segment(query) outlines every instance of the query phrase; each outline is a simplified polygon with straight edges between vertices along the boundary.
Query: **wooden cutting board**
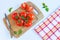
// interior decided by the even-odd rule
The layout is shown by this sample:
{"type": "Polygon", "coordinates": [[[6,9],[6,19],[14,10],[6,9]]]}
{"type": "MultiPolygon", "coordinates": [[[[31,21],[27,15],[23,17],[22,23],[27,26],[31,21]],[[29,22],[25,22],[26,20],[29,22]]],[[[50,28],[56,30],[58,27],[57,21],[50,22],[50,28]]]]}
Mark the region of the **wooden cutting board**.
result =
{"type": "MultiPolygon", "coordinates": [[[[35,17],[32,24],[32,26],[28,27],[27,29],[26,27],[20,27],[15,24],[14,20],[12,20],[11,16],[13,12],[17,12],[20,13],[21,11],[26,11],[22,9],[20,7],[18,8],[16,10],[9,14],[8,16],[8,19],[9,19],[11,26],[12,33],[14,37],[18,38],[19,36],[21,36],[22,34],[25,33],[27,30],[34,26],[37,22],[39,22],[41,19],[43,19],[44,16],[43,15],[42,12],[40,11],[40,9],[31,2],[30,1],[27,2],[29,6],[29,5],[33,7],[35,11],[33,11],[33,13],[35,15],[35,17]],[[14,34],[14,31],[18,31],[18,30],[22,29],[22,33],[18,35],[14,34]],[[39,14],[36,14],[36,12],[39,14]],[[35,11],[37,11],[35,12],[35,11]]],[[[6,26],[6,28],[9,30],[8,25],[7,26],[6,19],[5,18],[3,20],[6,26]]],[[[27,34],[28,35],[28,34],[27,34]]]]}

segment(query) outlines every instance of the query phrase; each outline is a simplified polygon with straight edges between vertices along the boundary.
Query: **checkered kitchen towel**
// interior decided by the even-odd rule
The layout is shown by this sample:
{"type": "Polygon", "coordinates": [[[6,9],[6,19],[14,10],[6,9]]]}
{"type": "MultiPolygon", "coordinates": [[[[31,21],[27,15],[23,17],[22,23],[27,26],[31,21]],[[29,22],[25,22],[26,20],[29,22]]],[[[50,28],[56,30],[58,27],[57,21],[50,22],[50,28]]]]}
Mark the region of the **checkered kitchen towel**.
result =
{"type": "Polygon", "coordinates": [[[34,29],[38,35],[43,39],[41,40],[60,40],[60,7],[57,11],[56,9],[56,12],[51,14],[47,19],[42,22],[44,23],[42,23],[35,28],[34,29]]]}

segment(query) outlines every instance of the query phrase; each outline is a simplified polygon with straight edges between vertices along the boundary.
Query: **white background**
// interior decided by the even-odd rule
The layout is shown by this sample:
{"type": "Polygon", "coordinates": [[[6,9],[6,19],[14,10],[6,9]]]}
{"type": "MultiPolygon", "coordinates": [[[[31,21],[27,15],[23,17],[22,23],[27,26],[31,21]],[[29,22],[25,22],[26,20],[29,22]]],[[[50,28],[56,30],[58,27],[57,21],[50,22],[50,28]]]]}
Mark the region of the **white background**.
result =
{"type": "Polygon", "coordinates": [[[60,6],[60,0],[0,0],[0,40],[42,40],[36,33],[33,29],[40,23],[45,19],[55,10],[60,6]],[[30,29],[20,37],[18,38],[13,38],[15,37],[11,38],[10,37],[9,32],[6,28],[3,22],[4,14],[5,13],[8,15],[9,14],[8,9],[11,7],[13,7],[13,11],[19,7],[21,3],[26,2],[24,1],[29,1],[33,2],[36,6],[38,6],[40,10],[41,10],[44,15],[44,18],[30,29]],[[49,8],[49,12],[47,12],[42,8],[42,4],[43,2],[47,4],[49,8]]]}

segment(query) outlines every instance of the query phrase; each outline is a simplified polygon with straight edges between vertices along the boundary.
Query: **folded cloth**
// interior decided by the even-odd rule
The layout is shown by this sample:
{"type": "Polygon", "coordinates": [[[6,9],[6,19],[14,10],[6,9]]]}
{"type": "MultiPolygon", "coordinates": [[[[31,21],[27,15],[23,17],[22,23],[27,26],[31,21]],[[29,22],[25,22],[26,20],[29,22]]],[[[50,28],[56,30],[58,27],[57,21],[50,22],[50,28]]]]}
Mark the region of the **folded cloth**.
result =
{"type": "Polygon", "coordinates": [[[57,9],[59,10],[57,10],[53,13],[45,20],[39,25],[35,28],[34,29],[37,34],[43,39],[41,40],[60,40],[60,8],[57,9]]]}

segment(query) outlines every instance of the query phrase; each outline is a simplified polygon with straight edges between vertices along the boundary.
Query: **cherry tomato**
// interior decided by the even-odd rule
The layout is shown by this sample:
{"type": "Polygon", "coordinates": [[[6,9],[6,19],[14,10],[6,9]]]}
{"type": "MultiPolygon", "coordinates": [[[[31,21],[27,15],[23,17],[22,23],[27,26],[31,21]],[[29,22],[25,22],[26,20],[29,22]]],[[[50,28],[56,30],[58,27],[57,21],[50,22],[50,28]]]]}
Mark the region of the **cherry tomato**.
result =
{"type": "Polygon", "coordinates": [[[20,16],[22,16],[26,17],[27,16],[26,12],[22,12],[21,11],[20,16]]]}
{"type": "Polygon", "coordinates": [[[25,2],[21,4],[21,8],[24,9],[26,8],[27,2],[26,4],[25,2]]]}
{"type": "Polygon", "coordinates": [[[28,5],[27,4],[26,11],[31,12],[33,9],[33,7],[28,5]]]}
{"type": "Polygon", "coordinates": [[[28,21],[29,20],[33,20],[35,16],[34,15],[33,13],[28,13],[27,16],[28,21]]]}
{"type": "Polygon", "coordinates": [[[14,20],[18,20],[19,18],[17,13],[15,11],[12,15],[12,19],[14,20]]]}
{"type": "Polygon", "coordinates": [[[20,15],[20,16],[24,21],[26,19],[27,13],[25,12],[21,12],[20,15]]]}
{"type": "Polygon", "coordinates": [[[27,27],[31,26],[32,25],[32,21],[28,20],[24,22],[24,26],[27,27]]]}
{"type": "Polygon", "coordinates": [[[16,22],[17,25],[19,26],[23,26],[23,22],[25,22],[21,19],[18,19],[16,22]]]}
{"type": "Polygon", "coordinates": [[[28,4],[24,2],[24,3],[21,4],[21,8],[27,10],[25,11],[31,12],[33,9],[33,7],[28,5],[28,4]]]}

